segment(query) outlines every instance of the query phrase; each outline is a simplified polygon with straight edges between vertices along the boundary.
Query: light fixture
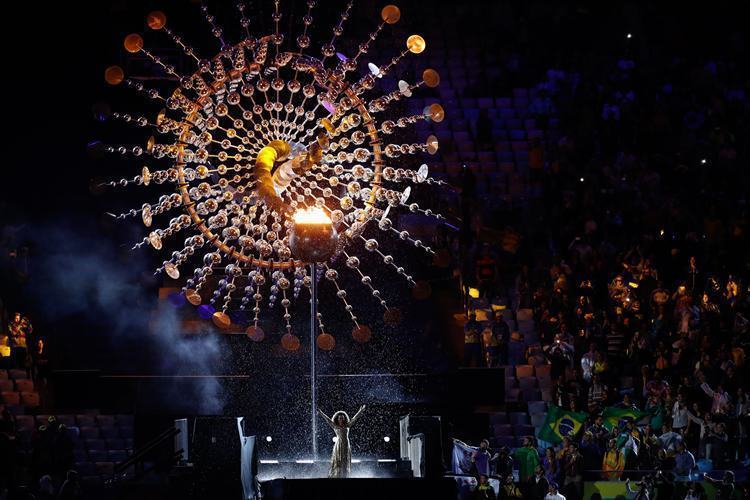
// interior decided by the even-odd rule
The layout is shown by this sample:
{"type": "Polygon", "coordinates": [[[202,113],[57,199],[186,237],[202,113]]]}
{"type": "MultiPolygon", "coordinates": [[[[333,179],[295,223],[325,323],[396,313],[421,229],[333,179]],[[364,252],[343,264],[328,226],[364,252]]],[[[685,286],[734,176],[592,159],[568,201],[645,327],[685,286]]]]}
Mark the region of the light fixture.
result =
{"type": "MultiPolygon", "coordinates": [[[[259,342],[267,338],[259,322],[263,308],[279,309],[287,328],[281,344],[291,352],[300,349],[300,339],[291,332],[291,303],[318,279],[306,264],[319,263],[322,277],[331,283],[339,302],[351,319],[355,340],[368,341],[372,331],[358,319],[338,273],[350,273],[386,312],[390,309],[377,287],[377,281],[400,277],[413,287],[416,282],[393,256],[379,249],[382,238],[392,238],[435,255],[425,243],[396,227],[390,214],[400,210],[444,220],[442,216],[408,198],[411,188],[446,184],[429,176],[426,164],[416,170],[400,164],[402,156],[435,154],[440,146],[436,135],[415,143],[401,143],[398,139],[420,121],[441,122],[446,111],[435,102],[421,113],[404,115],[386,114],[398,102],[438,85],[441,79],[434,69],[423,69],[418,83],[398,79],[396,69],[428,48],[422,35],[409,35],[400,52],[386,61],[368,60],[369,47],[402,17],[398,6],[386,5],[371,32],[361,43],[343,43],[340,39],[351,16],[351,2],[345,7],[319,54],[312,53],[313,10],[317,2],[309,1],[302,20],[303,32],[287,38],[282,32],[280,3],[275,1],[270,32],[252,34],[245,5],[236,3],[243,36],[233,41],[204,3],[199,9],[222,49],[211,56],[210,49],[197,50],[169,24],[166,13],[153,11],[145,19],[154,36],[170,40],[184,55],[190,70],[179,68],[148,48],[141,33],[133,33],[124,38],[125,51],[149,60],[160,76],[176,83],[169,91],[149,84],[151,80],[129,77],[119,65],[106,68],[104,77],[109,84],[128,87],[164,108],[153,114],[114,112],[108,118],[152,132],[144,136],[144,145],[100,145],[103,151],[135,159],[136,176],[104,183],[108,187],[150,186],[165,193],[115,217],[141,219],[148,233],[133,248],[170,249],[156,273],[174,280],[185,279],[182,290],[188,302],[222,329],[240,321],[250,340],[259,342]],[[381,264],[364,270],[357,255],[371,254],[381,264]],[[249,316],[230,314],[242,310],[249,316]],[[343,47],[354,47],[348,55],[343,47]]],[[[331,348],[336,344],[327,337],[320,339],[321,348],[331,348]]],[[[320,312],[312,320],[322,322],[320,312]]]]}

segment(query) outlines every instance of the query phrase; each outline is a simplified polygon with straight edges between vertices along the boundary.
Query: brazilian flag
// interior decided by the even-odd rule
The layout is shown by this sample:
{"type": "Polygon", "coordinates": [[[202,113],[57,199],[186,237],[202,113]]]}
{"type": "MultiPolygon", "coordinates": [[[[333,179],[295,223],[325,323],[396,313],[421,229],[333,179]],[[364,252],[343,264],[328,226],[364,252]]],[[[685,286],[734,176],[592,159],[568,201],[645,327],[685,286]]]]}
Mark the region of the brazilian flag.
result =
{"type": "Polygon", "coordinates": [[[563,437],[571,437],[579,433],[588,414],[581,412],[574,412],[568,411],[553,405],[548,410],[544,423],[538,430],[537,437],[542,440],[553,443],[561,442],[563,437]]]}
{"type": "Polygon", "coordinates": [[[631,408],[627,408],[605,407],[602,413],[602,416],[604,420],[604,426],[610,431],[614,428],[619,426],[622,422],[631,420],[637,422],[649,413],[631,408]]]}

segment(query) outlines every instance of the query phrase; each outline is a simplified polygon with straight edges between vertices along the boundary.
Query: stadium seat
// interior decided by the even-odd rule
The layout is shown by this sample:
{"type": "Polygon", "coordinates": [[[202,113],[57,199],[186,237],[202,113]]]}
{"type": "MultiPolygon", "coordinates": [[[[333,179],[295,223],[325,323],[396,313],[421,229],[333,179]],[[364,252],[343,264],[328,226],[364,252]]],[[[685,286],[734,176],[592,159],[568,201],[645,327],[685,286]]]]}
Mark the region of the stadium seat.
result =
{"type": "Polygon", "coordinates": [[[535,428],[531,425],[520,425],[512,427],[516,436],[520,436],[535,435],[535,428]]]}
{"type": "Polygon", "coordinates": [[[66,425],[68,428],[76,426],[76,422],[75,417],[74,415],[70,415],[66,414],[64,415],[57,415],[57,419],[59,423],[66,425]]]}
{"type": "Polygon", "coordinates": [[[113,427],[116,422],[115,415],[96,415],[95,419],[99,427],[113,427]]]}
{"type": "Polygon", "coordinates": [[[81,477],[85,477],[98,475],[98,471],[94,463],[87,461],[80,462],[75,462],[75,469],[81,477]]]}
{"type": "Polygon", "coordinates": [[[128,453],[124,450],[120,449],[118,450],[108,450],[107,454],[108,456],[108,460],[115,463],[119,463],[124,462],[128,457],[128,453]]]}
{"type": "Polygon", "coordinates": [[[100,432],[99,428],[95,427],[84,426],[80,428],[80,434],[81,438],[87,440],[96,439],[100,439],[100,432]]]}
{"type": "Polygon", "coordinates": [[[28,379],[28,375],[26,371],[27,370],[19,369],[10,369],[8,372],[11,379],[16,380],[24,379],[28,379]]]}
{"type": "Polygon", "coordinates": [[[7,405],[20,405],[20,394],[16,392],[12,391],[2,391],[1,395],[3,403],[7,405]]]}
{"type": "Polygon", "coordinates": [[[131,427],[134,426],[134,417],[133,415],[125,414],[119,414],[115,416],[117,424],[120,426],[127,426],[131,427]]]}
{"type": "Polygon", "coordinates": [[[478,107],[481,109],[486,109],[494,107],[494,100],[490,97],[488,98],[478,98],[477,101],[478,107]]]}
{"type": "Polygon", "coordinates": [[[120,429],[120,437],[127,439],[132,439],[134,436],[134,428],[131,426],[121,426],[120,429]]]}
{"type": "Polygon", "coordinates": [[[89,450],[104,450],[105,448],[104,440],[98,439],[88,439],[84,440],[86,447],[89,450]]]}
{"type": "Polygon", "coordinates": [[[40,397],[38,393],[34,392],[20,392],[21,399],[21,403],[28,407],[38,407],[40,404],[40,397]]]}
{"type": "Polygon", "coordinates": [[[495,103],[497,108],[512,108],[513,102],[511,98],[505,97],[495,98],[495,103]]]}
{"type": "Polygon", "coordinates": [[[75,417],[78,427],[96,427],[96,422],[94,415],[85,414],[77,414],[75,417]]]}
{"type": "Polygon", "coordinates": [[[529,416],[526,412],[511,412],[509,415],[509,420],[512,425],[527,425],[530,423],[529,416]]]}
{"type": "Polygon", "coordinates": [[[498,445],[498,446],[503,447],[511,448],[515,447],[515,438],[512,436],[500,436],[496,437],[496,438],[498,445]]]}
{"type": "Polygon", "coordinates": [[[26,410],[24,405],[19,404],[3,404],[4,408],[13,416],[24,415],[26,410]]]}
{"type": "Polygon", "coordinates": [[[120,433],[117,427],[112,426],[110,427],[103,427],[99,428],[101,437],[105,439],[114,439],[120,437],[120,433]]]}
{"type": "Polygon", "coordinates": [[[545,413],[547,410],[547,404],[543,401],[533,401],[528,403],[528,412],[532,417],[535,415],[545,413]]]}
{"type": "Polygon", "coordinates": [[[519,387],[521,391],[533,390],[537,388],[537,379],[533,377],[524,377],[519,379],[519,387]]]}
{"type": "Polygon", "coordinates": [[[522,391],[522,400],[528,402],[533,401],[537,401],[542,399],[541,392],[536,389],[527,389],[522,391]]]}
{"type": "Polygon", "coordinates": [[[538,380],[538,385],[540,389],[540,390],[551,389],[552,387],[552,381],[550,377],[540,377],[536,380],[538,380]]]}
{"type": "Polygon", "coordinates": [[[526,378],[534,376],[534,367],[531,365],[516,365],[516,377],[519,379],[526,378]]]}
{"type": "Polygon", "coordinates": [[[89,460],[93,462],[97,462],[104,461],[108,460],[107,450],[96,450],[89,450],[88,453],[89,460]]]}
{"type": "Polygon", "coordinates": [[[15,389],[13,381],[9,380],[0,380],[0,392],[14,392],[15,389]]]}
{"type": "Polygon", "coordinates": [[[535,374],[537,378],[546,378],[550,377],[551,373],[551,365],[547,364],[544,364],[540,365],[536,365],[535,368],[535,374]]]}
{"type": "Polygon", "coordinates": [[[24,392],[34,392],[34,384],[33,380],[29,379],[19,379],[15,381],[16,391],[23,393],[24,392]]]}
{"type": "Polygon", "coordinates": [[[542,426],[543,425],[546,418],[546,413],[542,413],[540,414],[532,414],[530,420],[531,420],[531,424],[534,428],[538,428],[542,426]]]}
{"type": "Polygon", "coordinates": [[[506,390],[505,397],[505,401],[508,402],[515,402],[519,401],[520,397],[520,390],[518,389],[508,389],[510,390],[506,390]]]}
{"type": "Polygon", "coordinates": [[[15,417],[16,428],[20,429],[24,429],[33,430],[36,428],[35,421],[34,417],[30,415],[19,415],[15,417]]]}
{"type": "Polygon", "coordinates": [[[490,414],[489,418],[490,422],[492,425],[497,424],[504,424],[508,423],[508,416],[506,412],[497,412],[490,414]]]}
{"type": "Polygon", "coordinates": [[[513,435],[513,427],[509,424],[494,424],[493,427],[493,432],[495,436],[513,435]]]}
{"type": "Polygon", "coordinates": [[[114,438],[110,439],[105,439],[106,447],[109,449],[118,450],[122,450],[127,449],[127,447],[124,439],[120,438],[114,438]]]}
{"type": "Polygon", "coordinates": [[[98,461],[95,462],[98,472],[103,476],[110,476],[114,475],[114,463],[110,461],[98,461]]]}

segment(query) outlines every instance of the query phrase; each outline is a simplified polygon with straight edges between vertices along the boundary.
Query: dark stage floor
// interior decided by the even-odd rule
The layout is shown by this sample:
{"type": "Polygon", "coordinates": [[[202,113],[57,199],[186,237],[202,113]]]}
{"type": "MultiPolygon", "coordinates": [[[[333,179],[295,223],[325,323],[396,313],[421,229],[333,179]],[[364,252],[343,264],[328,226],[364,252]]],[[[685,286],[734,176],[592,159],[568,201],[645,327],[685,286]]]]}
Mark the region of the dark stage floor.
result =
{"type": "Polygon", "coordinates": [[[457,494],[455,481],[449,478],[431,479],[395,479],[375,478],[371,479],[277,479],[260,484],[264,500],[323,499],[386,499],[390,500],[403,499],[428,498],[432,500],[450,499],[454,500],[457,494]]]}

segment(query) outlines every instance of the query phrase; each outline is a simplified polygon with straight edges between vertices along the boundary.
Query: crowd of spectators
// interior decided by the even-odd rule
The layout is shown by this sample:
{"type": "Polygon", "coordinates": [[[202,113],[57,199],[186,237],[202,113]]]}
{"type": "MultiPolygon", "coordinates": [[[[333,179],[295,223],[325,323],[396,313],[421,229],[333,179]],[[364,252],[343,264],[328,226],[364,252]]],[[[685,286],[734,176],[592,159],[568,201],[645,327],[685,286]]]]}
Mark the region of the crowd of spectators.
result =
{"type": "MultiPolygon", "coordinates": [[[[532,309],[539,345],[528,345],[526,364],[550,363],[553,388],[548,404],[589,415],[581,431],[557,444],[530,443],[534,465],[521,465],[520,482],[502,486],[501,497],[543,498],[548,492],[537,483],[557,484],[566,498],[581,498],[581,479],[628,479],[632,494],[645,499],[656,489],[671,497],[700,498],[699,470],[736,470],[747,466],[750,405],[747,390],[750,301],[747,186],[748,134],[750,123],[750,81],[745,63],[730,51],[720,57],[657,57],[626,48],[596,60],[596,68],[581,61],[549,69],[538,89],[539,120],[553,111],[560,116],[560,139],[531,154],[544,156],[541,169],[528,174],[532,197],[513,229],[523,241],[516,252],[482,240],[483,227],[497,225],[474,194],[477,175],[466,171],[461,181],[472,199],[465,199],[460,268],[466,285],[476,288],[485,305],[504,304],[506,312],[481,324],[469,306],[465,331],[465,365],[491,367],[515,363],[507,355],[516,311],[532,309]],[[646,411],[649,417],[607,429],[600,416],[605,406],[646,411]],[[676,494],[672,480],[682,480],[676,494]]],[[[727,472],[717,485],[721,499],[731,496],[732,472],[727,472]]],[[[494,462],[501,477],[508,477],[502,459],[519,451],[502,450],[494,462]]]]}
{"type": "MultiPolygon", "coordinates": [[[[25,411],[21,406],[9,404],[3,398],[0,415],[0,499],[65,499],[78,498],[80,486],[76,473],[71,470],[74,464],[73,443],[65,425],[57,421],[54,416],[50,416],[46,423],[38,426],[31,435],[24,434],[17,426],[15,415],[25,411]]],[[[25,371],[27,376],[39,390],[48,386],[49,359],[44,338],[35,335],[31,321],[18,311],[8,318],[3,314],[3,329],[0,333],[0,369],[25,371]]]]}

